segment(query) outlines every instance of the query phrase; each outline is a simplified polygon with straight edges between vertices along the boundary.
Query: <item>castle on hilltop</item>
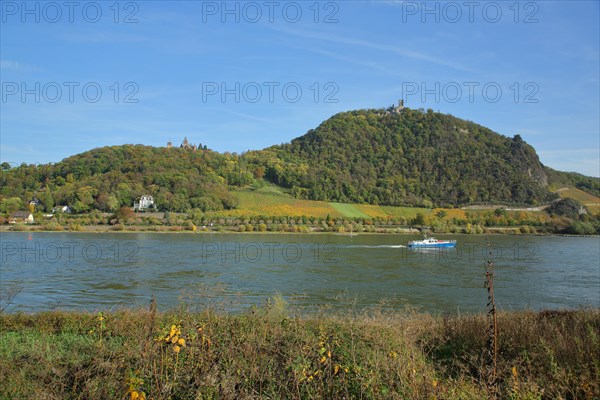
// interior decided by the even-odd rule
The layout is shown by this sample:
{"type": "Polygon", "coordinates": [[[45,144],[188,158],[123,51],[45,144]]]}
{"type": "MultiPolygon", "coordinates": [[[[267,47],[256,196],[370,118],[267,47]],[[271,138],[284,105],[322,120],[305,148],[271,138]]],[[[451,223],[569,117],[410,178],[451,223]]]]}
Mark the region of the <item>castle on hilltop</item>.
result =
{"type": "MultiPolygon", "coordinates": [[[[200,150],[208,150],[207,146],[206,145],[202,146],[201,142],[197,146],[193,144],[190,144],[186,136],[184,139],[179,148],[195,151],[200,150]]],[[[167,141],[167,148],[172,148],[173,146],[171,141],[167,141]]]]}
{"type": "Polygon", "coordinates": [[[387,108],[382,108],[378,110],[378,114],[383,115],[397,114],[401,114],[402,112],[405,108],[403,99],[399,99],[398,101],[398,105],[397,106],[393,105],[387,108]]]}
{"type": "Polygon", "coordinates": [[[398,105],[396,106],[392,106],[386,110],[386,114],[391,114],[389,113],[396,114],[400,114],[401,112],[404,108],[404,101],[405,100],[401,99],[399,100],[398,101],[398,105]]]}

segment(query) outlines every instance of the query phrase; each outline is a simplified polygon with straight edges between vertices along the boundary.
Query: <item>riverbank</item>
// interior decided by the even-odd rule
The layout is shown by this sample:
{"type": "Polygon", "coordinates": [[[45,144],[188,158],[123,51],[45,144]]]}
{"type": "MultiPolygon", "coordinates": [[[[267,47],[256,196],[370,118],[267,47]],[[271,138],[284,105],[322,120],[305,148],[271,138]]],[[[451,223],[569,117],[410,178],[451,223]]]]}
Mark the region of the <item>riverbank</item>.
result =
{"type": "Polygon", "coordinates": [[[311,233],[315,232],[354,233],[417,233],[424,230],[438,234],[448,233],[480,234],[484,233],[531,234],[568,234],[587,235],[600,233],[600,215],[577,213],[583,206],[573,211],[574,205],[560,205],[558,212],[508,210],[504,208],[488,209],[457,209],[393,207],[331,203],[331,213],[321,210],[317,212],[309,208],[264,208],[269,200],[261,198],[261,202],[252,197],[257,204],[251,209],[246,207],[218,212],[203,212],[195,209],[187,213],[165,212],[133,212],[129,207],[122,207],[112,214],[95,210],[88,213],[75,214],[63,213],[54,214],[32,213],[27,220],[0,216],[1,229],[21,231],[76,231],[99,232],[117,231],[152,232],[177,231],[311,233]],[[561,213],[567,213],[564,209],[572,211],[569,218],[561,213]]]}
{"type": "Polygon", "coordinates": [[[372,311],[361,315],[320,313],[306,317],[290,315],[283,300],[276,297],[263,306],[238,315],[224,314],[208,310],[192,313],[183,308],[165,313],[157,312],[154,304],[146,310],[129,310],[98,314],[53,312],[33,314],[0,314],[0,398],[47,398],[51,399],[100,398],[106,399],[141,398],[168,399],[218,398],[227,399],[260,398],[475,399],[490,398],[494,386],[502,398],[520,399],[565,398],[591,399],[600,397],[600,310],[521,312],[499,313],[497,386],[488,385],[486,333],[488,325],[485,315],[468,315],[445,317],[405,312],[372,311]]]}
{"type": "MultiPolygon", "coordinates": [[[[317,226],[297,226],[286,229],[277,230],[269,229],[242,229],[238,226],[232,227],[204,227],[175,225],[171,226],[116,225],[112,226],[105,225],[70,226],[22,225],[0,225],[0,232],[76,232],[99,233],[116,233],[120,232],[131,233],[138,233],[142,232],[155,233],[226,233],[293,234],[331,234],[348,236],[362,234],[420,234],[424,231],[431,232],[430,227],[400,227],[376,226],[356,231],[348,229],[338,230],[326,230],[317,226]]],[[[541,230],[528,226],[516,226],[514,227],[487,227],[479,229],[467,230],[462,228],[447,232],[434,232],[435,235],[444,234],[459,234],[476,235],[501,234],[520,235],[524,234],[545,235],[564,235],[566,233],[541,230]]],[[[585,236],[594,236],[591,232],[585,236]]]]}

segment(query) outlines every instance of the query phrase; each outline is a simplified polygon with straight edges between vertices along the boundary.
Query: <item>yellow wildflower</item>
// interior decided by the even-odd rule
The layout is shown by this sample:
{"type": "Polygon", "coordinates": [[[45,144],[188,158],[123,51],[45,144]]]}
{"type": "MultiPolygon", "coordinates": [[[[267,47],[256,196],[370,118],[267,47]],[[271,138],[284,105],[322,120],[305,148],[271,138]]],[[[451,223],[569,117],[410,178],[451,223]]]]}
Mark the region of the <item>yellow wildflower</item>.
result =
{"type": "Polygon", "coordinates": [[[144,393],[146,392],[133,390],[133,391],[130,392],[130,400],[146,400],[146,394],[144,393]]]}
{"type": "Polygon", "coordinates": [[[320,361],[321,365],[322,364],[326,362],[326,358],[327,357],[323,356],[320,361]]]}
{"type": "Polygon", "coordinates": [[[177,342],[178,345],[182,347],[186,347],[186,342],[184,338],[180,338],[177,342]]]}
{"type": "Polygon", "coordinates": [[[181,351],[181,347],[177,345],[176,345],[173,347],[173,351],[177,354],[181,351]]]}

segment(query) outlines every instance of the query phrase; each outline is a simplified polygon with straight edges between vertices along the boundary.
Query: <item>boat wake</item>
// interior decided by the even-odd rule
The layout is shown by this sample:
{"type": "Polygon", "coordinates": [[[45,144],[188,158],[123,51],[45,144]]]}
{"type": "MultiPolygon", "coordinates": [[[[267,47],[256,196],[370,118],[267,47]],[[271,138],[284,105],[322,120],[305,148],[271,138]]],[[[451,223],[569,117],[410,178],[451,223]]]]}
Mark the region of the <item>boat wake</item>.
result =
{"type": "Polygon", "coordinates": [[[353,248],[405,248],[408,246],[400,245],[349,245],[344,247],[353,248]]]}

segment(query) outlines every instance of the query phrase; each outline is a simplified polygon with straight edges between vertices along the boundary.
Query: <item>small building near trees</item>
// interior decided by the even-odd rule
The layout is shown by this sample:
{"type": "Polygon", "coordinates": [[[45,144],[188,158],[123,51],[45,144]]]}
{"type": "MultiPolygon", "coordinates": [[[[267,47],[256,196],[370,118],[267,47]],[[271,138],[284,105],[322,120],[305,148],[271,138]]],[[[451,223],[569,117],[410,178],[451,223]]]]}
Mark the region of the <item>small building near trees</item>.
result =
{"type": "Polygon", "coordinates": [[[16,211],[18,212],[14,212],[10,215],[8,220],[9,224],[25,223],[29,224],[33,224],[35,221],[32,213],[28,211],[16,211]]]}
{"type": "Polygon", "coordinates": [[[63,213],[70,214],[72,211],[70,207],[65,205],[61,205],[63,206],[59,206],[53,207],[52,212],[53,213],[63,213]]]}
{"type": "Polygon", "coordinates": [[[154,203],[153,196],[149,195],[144,195],[140,198],[140,202],[134,202],[134,211],[145,211],[149,209],[150,208],[154,208],[154,203]]]}

